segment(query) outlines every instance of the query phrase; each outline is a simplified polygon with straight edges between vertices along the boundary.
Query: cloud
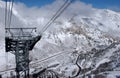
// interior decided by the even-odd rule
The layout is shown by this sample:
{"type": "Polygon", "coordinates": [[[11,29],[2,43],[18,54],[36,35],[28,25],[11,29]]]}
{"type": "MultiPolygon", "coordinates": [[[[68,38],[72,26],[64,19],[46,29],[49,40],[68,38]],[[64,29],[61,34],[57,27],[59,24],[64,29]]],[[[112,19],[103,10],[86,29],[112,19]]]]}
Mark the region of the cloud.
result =
{"type": "MultiPolygon", "coordinates": [[[[56,0],[52,3],[41,7],[33,6],[35,7],[27,7],[25,4],[18,2],[14,4],[13,13],[12,23],[11,26],[14,27],[24,27],[22,26],[31,27],[37,27],[40,31],[42,28],[49,20],[56,12],[63,4],[65,0],[56,0]]],[[[64,19],[61,21],[72,18],[75,15],[84,16],[88,17],[93,15],[97,12],[96,11],[95,12],[96,8],[92,8],[94,7],[90,4],[87,4],[80,1],[81,0],[77,0],[73,2],[64,12],[57,20],[64,19]]],[[[0,13],[1,19],[0,17],[0,22],[5,22],[3,21],[4,17],[4,8],[2,7],[6,7],[3,5],[6,4],[2,1],[0,1],[1,6],[0,7],[0,13]]],[[[119,11],[119,7],[115,7],[117,6],[113,7],[108,7],[111,9],[119,11]]]]}
{"type": "MultiPolygon", "coordinates": [[[[51,17],[61,6],[64,2],[64,0],[57,0],[51,4],[43,6],[44,7],[33,7],[31,8],[24,5],[26,4],[18,3],[16,4],[16,8],[18,12],[22,15],[26,17],[27,16],[34,17],[38,16],[36,17],[40,16],[38,17],[42,16],[40,17],[51,17]]],[[[65,12],[64,14],[69,15],[67,14],[72,14],[77,13],[78,15],[78,13],[82,15],[90,15],[91,12],[93,12],[93,8],[92,5],[88,4],[86,4],[77,0],[75,2],[71,4],[65,12]]]]}
{"type": "MultiPolygon", "coordinates": [[[[49,20],[56,12],[63,4],[65,0],[56,0],[52,3],[41,7],[33,6],[35,7],[27,7],[25,4],[18,2],[14,4],[13,13],[12,23],[11,26],[14,27],[20,27],[24,26],[29,27],[38,27],[38,29],[41,29],[49,20]]],[[[61,19],[69,19],[75,15],[76,14],[78,14],[82,16],[89,16],[93,14],[94,14],[94,7],[93,9],[92,5],[83,3],[84,2],[80,2],[79,0],[77,0],[71,4],[59,18],[58,20],[61,19]]],[[[3,5],[3,3],[5,2],[1,1],[3,5]]],[[[0,15],[0,16],[4,16],[4,15],[0,15]]],[[[4,12],[2,13],[4,14],[4,12]]]]}
{"type": "MultiPolygon", "coordinates": [[[[52,3],[41,7],[33,6],[35,7],[27,7],[25,4],[21,3],[15,3],[14,8],[14,12],[13,12],[19,19],[20,20],[30,27],[31,26],[35,26],[39,27],[39,29],[43,27],[41,26],[44,26],[48,21],[56,12],[63,4],[65,0],[56,0],[52,3]]],[[[90,16],[92,13],[93,15],[94,9],[92,6],[93,5],[82,3],[84,2],[80,2],[79,0],[77,0],[71,4],[60,17],[61,18],[67,19],[71,18],[74,14],[78,14],[82,16],[90,16]]]]}
{"type": "Polygon", "coordinates": [[[85,16],[87,16],[91,15],[94,11],[92,10],[94,10],[92,6],[93,5],[82,3],[84,2],[77,1],[73,3],[72,3],[70,7],[68,8],[67,13],[70,13],[72,15],[73,14],[77,14],[85,16]]]}

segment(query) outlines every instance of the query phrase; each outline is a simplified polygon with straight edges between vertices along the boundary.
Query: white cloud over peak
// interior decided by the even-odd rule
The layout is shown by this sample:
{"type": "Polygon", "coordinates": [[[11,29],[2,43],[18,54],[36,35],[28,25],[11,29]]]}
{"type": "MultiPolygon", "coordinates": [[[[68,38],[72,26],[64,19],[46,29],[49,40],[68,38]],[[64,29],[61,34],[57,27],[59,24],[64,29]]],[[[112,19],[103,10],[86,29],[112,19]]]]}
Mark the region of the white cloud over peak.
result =
{"type": "MultiPolygon", "coordinates": [[[[15,16],[16,17],[20,20],[19,21],[23,23],[28,26],[36,26],[40,28],[46,24],[49,20],[57,11],[64,3],[64,0],[57,0],[52,3],[41,7],[33,6],[35,7],[27,7],[25,4],[21,3],[15,3],[14,5],[13,12],[15,16]]],[[[59,18],[60,19],[69,19],[75,15],[79,15],[78,14],[82,16],[89,16],[93,14],[94,14],[94,7],[93,9],[92,5],[88,4],[86,4],[77,0],[71,4],[64,12],[59,18]]],[[[14,18],[12,22],[15,22],[14,18]]]]}

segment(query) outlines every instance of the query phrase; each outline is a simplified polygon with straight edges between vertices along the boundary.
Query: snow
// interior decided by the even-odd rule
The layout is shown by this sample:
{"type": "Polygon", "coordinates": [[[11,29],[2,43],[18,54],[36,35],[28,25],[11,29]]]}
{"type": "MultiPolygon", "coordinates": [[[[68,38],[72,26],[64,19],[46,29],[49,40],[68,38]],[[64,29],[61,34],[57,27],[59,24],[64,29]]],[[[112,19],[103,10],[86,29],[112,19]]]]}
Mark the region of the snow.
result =
{"type": "Polygon", "coordinates": [[[110,62],[110,59],[106,58],[103,59],[99,62],[97,63],[95,67],[97,68],[102,64],[109,62],[110,62]]]}
{"type": "MultiPolygon", "coordinates": [[[[112,41],[115,41],[120,40],[120,26],[120,14],[112,11],[110,10],[103,10],[100,9],[96,10],[96,13],[90,16],[85,16],[77,15],[71,20],[67,19],[58,20],[51,26],[49,30],[44,33],[44,35],[40,41],[35,45],[34,49],[30,52],[30,56],[32,61],[30,64],[40,61],[41,62],[33,66],[31,66],[31,72],[35,70],[32,67],[54,67],[51,69],[54,69],[55,68],[59,73],[64,75],[68,77],[69,76],[73,76],[73,72],[75,71],[77,72],[78,71],[78,67],[74,64],[73,63],[74,60],[72,59],[76,58],[76,56],[72,56],[73,51],[77,49],[77,53],[86,54],[92,50],[90,49],[97,48],[99,47],[96,46],[102,46],[103,48],[98,48],[100,49],[106,48],[104,47],[109,45],[112,41]],[[48,60],[49,57],[53,57],[49,59],[48,60]],[[59,71],[57,70],[60,69],[59,71]]],[[[96,70],[101,64],[106,63],[111,61],[110,57],[113,55],[113,54],[120,46],[117,46],[117,48],[110,48],[110,50],[105,51],[105,54],[101,56],[100,54],[98,58],[97,56],[94,63],[92,59],[96,57],[90,57],[92,58],[86,57],[81,59],[80,61],[80,65],[82,68],[82,69],[91,67],[95,64],[94,70],[96,70]]],[[[19,12],[16,7],[14,8],[13,9],[13,13],[15,17],[13,18],[17,17],[17,19],[21,21],[18,21],[23,24],[25,26],[29,25],[29,21],[31,26],[35,25],[37,26],[45,24],[46,20],[48,20],[49,19],[40,16],[35,18],[36,19],[24,18],[24,16],[20,15],[19,12]]],[[[0,71],[1,71],[6,69],[6,63],[5,42],[3,41],[5,37],[4,36],[5,33],[1,32],[0,33],[0,38],[2,38],[0,42],[1,43],[0,46],[0,71]]],[[[13,54],[9,53],[8,54],[9,58],[8,63],[9,68],[15,67],[15,59],[13,54]]],[[[0,21],[0,27],[1,25],[0,31],[3,31],[4,27],[3,28],[4,25],[2,21],[0,21]]],[[[2,1],[0,1],[0,11],[4,6],[2,1]]],[[[109,75],[108,78],[113,77],[115,77],[114,74],[115,73],[112,73],[113,75],[109,75]]],[[[38,28],[38,32],[41,28],[39,26],[38,28]]],[[[1,13],[0,15],[1,17],[1,13]]]]}
{"type": "Polygon", "coordinates": [[[72,77],[77,74],[75,73],[78,72],[78,67],[77,66],[73,64],[69,64],[69,65],[64,66],[60,69],[61,73],[62,75],[63,73],[66,77],[70,77],[68,76],[72,77]],[[75,72],[74,74],[72,73],[75,72]]]}
{"type": "Polygon", "coordinates": [[[55,61],[51,63],[46,67],[50,68],[54,68],[59,67],[57,66],[61,63],[55,60],[55,61]]]}
{"type": "Polygon", "coordinates": [[[114,71],[110,72],[106,72],[108,73],[107,78],[116,78],[118,75],[120,78],[120,71],[114,71]]]}

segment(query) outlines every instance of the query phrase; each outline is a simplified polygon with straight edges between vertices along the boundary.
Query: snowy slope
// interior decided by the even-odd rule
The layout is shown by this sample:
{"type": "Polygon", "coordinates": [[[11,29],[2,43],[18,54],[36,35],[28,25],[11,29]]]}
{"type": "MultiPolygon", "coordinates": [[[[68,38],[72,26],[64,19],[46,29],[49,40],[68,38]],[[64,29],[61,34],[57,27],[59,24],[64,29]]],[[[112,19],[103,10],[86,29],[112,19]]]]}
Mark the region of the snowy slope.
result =
{"type": "MultiPolygon", "coordinates": [[[[30,64],[31,69],[33,69],[43,67],[43,68],[55,63],[60,64],[55,68],[51,68],[60,74],[66,77],[71,76],[71,77],[76,75],[76,72],[78,72],[78,69],[76,65],[75,66],[75,61],[78,55],[80,55],[79,62],[78,60],[80,67],[81,65],[82,71],[78,78],[84,74],[96,74],[97,70],[101,71],[101,65],[105,63],[109,63],[108,70],[109,66],[114,69],[109,69],[111,70],[115,70],[119,68],[119,61],[120,55],[119,57],[120,47],[119,41],[120,37],[120,14],[110,10],[106,9],[95,9],[95,14],[94,14],[90,16],[86,16],[76,15],[70,19],[62,19],[63,17],[60,19],[56,20],[54,24],[44,33],[42,39],[38,42],[34,48],[30,53],[30,57],[31,63],[30,64]],[[39,63],[35,64],[31,64],[37,62],[39,61],[39,63]],[[53,57],[49,59],[48,57],[53,57]],[[86,72],[82,72],[85,70],[86,70],[86,72]]],[[[21,15],[20,15],[16,8],[14,8],[13,11],[13,16],[14,22],[11,24],[15,26],[20,25],[26,27],[34,25],[38,26],[41,25],[45,24],[47,19],[43,17],[38,17],[34,20],[29,17],[25,17],[21,15]],[[15,21],[18,20],[17,22],[15,21]]],[[[1,69],[0,70],[4,70],[6,69],[5,64],[6,64],[5,59],[6,53],[5,55],[4,40],[4,34],[0,32],[1,35],[0,38],[2,38],[0,41],[1,42],[0,47],[0,65],[1,69]]],[[[15,65],[14,60],[13,62],[14,56],[13,54],[8,54],[9,58],[9,63],[8,67],[14,67],[15,65]]],[[[2,1],[0,1],[0,17],[4,16],[3,9],[4,9],[4,5],[2,1]]],[[[1,32],[3,28],[4,29],[4,22],[2,18],[0,18],[0,26],[1,26],[0,30],[1,32]]],[[[41,27],[37,27],[39,32],[41,27]]],[[[107,68],[106,70],[103,71],[107,71],[107,68]]],[[[100,73],[102,72],[97,72],[100,73]]]]}

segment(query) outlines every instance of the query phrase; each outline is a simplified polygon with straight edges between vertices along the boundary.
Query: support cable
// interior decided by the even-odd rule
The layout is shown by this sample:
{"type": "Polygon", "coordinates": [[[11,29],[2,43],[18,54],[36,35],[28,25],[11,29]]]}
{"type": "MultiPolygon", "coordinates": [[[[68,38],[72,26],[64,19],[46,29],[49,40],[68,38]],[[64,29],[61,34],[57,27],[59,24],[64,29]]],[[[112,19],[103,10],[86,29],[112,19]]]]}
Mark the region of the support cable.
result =
{"type": "Polygon", "coordinates": [[[41,60],[39,60],[30,64],[30,65],[34,65],[45,61],[57,56],[61,56],[63,54],[70,53],[72,52],[66,51],[61,51],[61,52],[54,54],[41,60]]]}
{"type": "Polygon", "coordinates": [[[69,0],[66,0],[64,4],[60,7],[60,9],[58,9],[58,10],[48,22],[49,23],[46,23],[44,27],[43,28],[43,29],[55,18],[59,12],[66,4],[68,1],[69,0]]]}
{"type": "Polygon", "coordinates": [[[5,5],[5,29],[7,26],[6,27],[7,20],[7,0],[6,0],[5,5]]]}
{"type": "MultiPolygon", "coordinates": [[[[9,28],[10,28],[11,24],[12,16],[12,12],[14,0],[6,0],[6,4],[5,13],[5,28],[9,28]]],[[[11,33],[10,29],[9,29],[5,31],[10,31],[9,32],[12,36],[12,31],[11,33]]],[[[6,33],[7,33],[8,32],[6,32],[6,33]]]]}
{"type": "MultiPolygon", "coordinates": [[[[13,8],[13,1],[11,1],[12,2],[12,6],[11,7],[10,0],[7,0],[5,1],[5,28],[7,28],[8,25],[10,29],[11,16],[12,17],[12,8],[13,8]],[[8,1],[9,1],[9,2],[8,1]],[[9,3],[9,4],[8,3],[9,3]]],[[[8,70],[8,63],[9,61],[8,61],[8,52],[5,53],[5,60],[6,60],[6,70],[8,70]]],[[[6,71],[6,74],[8,76],[8,72],[6,71]]],[[[6,31],[7,34],[7,31],[6,31]]]]}
{"type": "Polygon", "coordinates": [[[7,21],[6,19],[7,23],[7,27],[9,28],[9,24],[10,16],[10,12],[11,2],[10,4],[11,0],[8,0],[7,4],[8,2],[7,11],[8,9],[7,14],[7,21]]]}
{"type": "Polygon", "coordinates": [[[71,4],[73,0],[66,0],[64,4],[62,6],[55,14],[50,20],[43,28],[40,33],[41,36],[42,34],[42,33],[46,31],[48,28],[49,27],[50,27],[53,22],[62,14],[67,7],[71,4]]]}
{"type": "MultiPolygon", "coordinates": [[[[30,64],[32,68],[32,65],[34,65],[45,61],[55,57],[57,56],[61,56],[62,54],[71,53],[73,52],[71,51],[72,52],[68,51],[61,51],[61,52],[54,54],[48,57],[44,58],[41,60],[39,60],[30,64]]],[[[0,71],[0,73],[3,72],[8,71],[15,70],[15,68],[11,68],[7,70],[0,71]]]]}
{"type": "MultiPolygon", "coordinates": [[[[7,6],[8,8],[7,1],[9,0],[6,0],[5,5],[5,29],[7,26],[7,6]]],[[[8,70],[8,53],[6,51],[5,55],[6,65],[6,70],[8,70]]],[[[7,76],[8,76],[8,72],[6,71],[7,76]]]]}
{"type": "Polygon", "coordinates": [[[12,0],[11,3],[10,10],[10,14],[9,23],[8,24],[10,29],[12,17],[12,13],[13,9],[12,11],[13,7],[14,0],[12,0]]]}

